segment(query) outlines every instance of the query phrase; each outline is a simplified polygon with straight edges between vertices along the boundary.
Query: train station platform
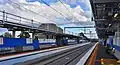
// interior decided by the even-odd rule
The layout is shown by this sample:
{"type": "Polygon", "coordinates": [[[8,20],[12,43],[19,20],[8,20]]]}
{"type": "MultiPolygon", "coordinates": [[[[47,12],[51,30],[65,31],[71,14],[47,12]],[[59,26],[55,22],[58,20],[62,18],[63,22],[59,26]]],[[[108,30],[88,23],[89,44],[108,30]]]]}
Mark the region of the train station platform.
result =
{"type": "Polygon", "coordinates": [[[90,56],[87,62],[86,61],[86,65],[120,65],[120,63],[118,59],[112,54],[108,54],[106,51],[106,50],[105,46],[101,44],[97,44],[96,47],[90,56]]]}

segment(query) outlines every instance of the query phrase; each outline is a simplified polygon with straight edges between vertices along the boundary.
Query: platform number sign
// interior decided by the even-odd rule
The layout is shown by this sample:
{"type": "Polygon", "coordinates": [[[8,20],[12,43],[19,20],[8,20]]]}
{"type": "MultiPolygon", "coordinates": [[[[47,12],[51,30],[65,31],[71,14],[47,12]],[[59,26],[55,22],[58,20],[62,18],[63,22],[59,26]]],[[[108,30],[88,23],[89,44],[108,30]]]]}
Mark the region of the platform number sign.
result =
{"type": "Polygon", "coordinates": [[[3,45],[3,38],[0,38],[0,45],[3,45]]]}

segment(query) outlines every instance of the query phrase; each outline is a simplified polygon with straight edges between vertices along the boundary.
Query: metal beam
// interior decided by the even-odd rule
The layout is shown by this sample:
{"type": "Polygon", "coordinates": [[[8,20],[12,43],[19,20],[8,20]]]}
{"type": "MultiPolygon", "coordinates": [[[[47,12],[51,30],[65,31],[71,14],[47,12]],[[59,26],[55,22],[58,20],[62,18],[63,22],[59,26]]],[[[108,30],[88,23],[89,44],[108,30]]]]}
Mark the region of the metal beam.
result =
{"type": "Polygon", "coordinates": [[[87,26],[85,27],[63,27],[66,28],[96,28],[93,26],[87,26]]]}
{"type": "Polygon", "coordinates": [[[68,28],[95,28],[95,26],[88,26],[84,27],[64,27],[64,32],[65,34],[65,30],[68,28]]]}
{"type": "Polygon", "coordinates": [[[95,3],[106,3],[117,2],[115,3],[120,2],[120,0],[92,0],[94,4],[95,3]]]}

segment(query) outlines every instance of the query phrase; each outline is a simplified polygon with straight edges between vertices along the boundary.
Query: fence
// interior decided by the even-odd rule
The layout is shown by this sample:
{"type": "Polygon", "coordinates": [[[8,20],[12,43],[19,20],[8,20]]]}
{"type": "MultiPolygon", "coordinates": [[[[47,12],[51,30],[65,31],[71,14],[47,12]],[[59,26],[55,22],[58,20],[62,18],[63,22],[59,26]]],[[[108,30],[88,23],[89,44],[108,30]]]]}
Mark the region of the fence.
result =
{"type": "Polygon", "coordinates": [[[26,18],[16,15],[3,11],[0,11],[0,20],[2,20],[0,23],[1,24],[7,23],[5,22],[7,21],[8,22],[20,24],[29,26],[34,27],[39,27],[39,26],[41,23],[37,21],[35,21],[31,19],[26,18]]]}

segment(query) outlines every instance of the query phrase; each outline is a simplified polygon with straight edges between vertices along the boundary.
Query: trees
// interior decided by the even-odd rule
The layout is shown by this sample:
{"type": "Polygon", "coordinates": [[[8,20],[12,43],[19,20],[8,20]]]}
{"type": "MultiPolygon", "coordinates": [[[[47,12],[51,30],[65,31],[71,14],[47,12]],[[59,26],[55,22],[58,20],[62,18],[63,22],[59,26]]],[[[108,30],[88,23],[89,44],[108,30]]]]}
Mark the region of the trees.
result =
{"type": "Polygon", "coordinates": [[[11,38],[13,36],[8,32],[6,32],[3,36],[3,37],[7,37],[11,38]]]}
{"type": "Polygon", "coordinates": [[[30,36],[29,32],[22,31],[20,34],[19,36],[18,34],[18,37],[23,38],[30,38],[30,36]]]}

